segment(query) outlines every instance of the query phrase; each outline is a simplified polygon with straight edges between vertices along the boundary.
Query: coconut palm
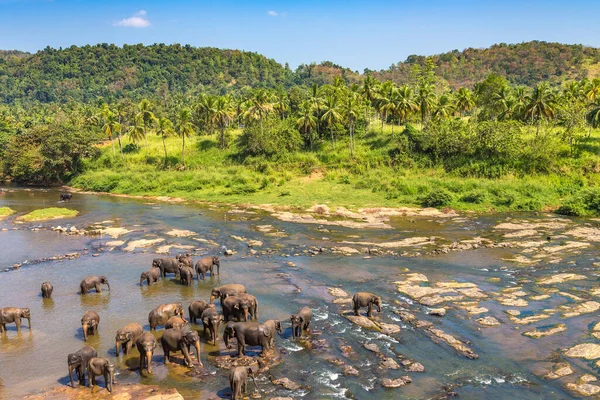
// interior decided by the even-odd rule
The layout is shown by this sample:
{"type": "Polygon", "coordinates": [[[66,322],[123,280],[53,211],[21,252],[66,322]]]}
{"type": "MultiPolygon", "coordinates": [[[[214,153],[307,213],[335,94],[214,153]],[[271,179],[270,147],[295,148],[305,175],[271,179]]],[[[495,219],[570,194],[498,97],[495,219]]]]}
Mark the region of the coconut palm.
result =
{"type": "Polygon", "coordinates": [[[128,114],[130,105],[126,101],[122,101],[116,104],[114,113],[117,118],[118,123],[122,126],[122,129],[117,132],[117,137],[121,156],[124,161],[123,149],[121,141],[121,133],[123,130],[123,122],[128,114]]]}
{"type": "Polygon", "coordinates": [[[138,105],[138,111],[139,109],[138,115],[141,120],[143,124],[143,134],[145,142],[146,148],[146,157],[148,154],[148,139],[147,141],[148,128],[153,126],[157,118],[151,110],[151,104],[147,99],[143,99],[138,105]]]}
{"type": "Polygon", "coordinates": [[[586,120],[590,127],[590,133],[588,134],[588,138],[591,134],[591,130],[600,127],[600,99],[590,105],[590,110],[586,115],[586,120]]]}
{"type": "Polygon", "coordinates": [[[222,149],[225,149],[225,129],[233,119],[235,114],[235,110],[233,109],[229,98],[222,96],[217,98],[215,105],[213,116],[213,122],[219,129],[221,133],[221,145],[222,149]]]}
{"type": "Polygon", "coordinates": [[[586,97],[590,102],[594,103],[598,99],[600,99],[600,78],[594,78],[589,84],[585,92],[586,97]]]}
{"type": "Polygon", "coordinates": [[[313,129],[315,129],[317,125],[317,119],[314,115],[313,111],[313,107],[310,101],[306,101],[301,104],[300,111],[300,116],[296,121],[296,125],[303,134],[308,139],[311,150],[313,149],[313,129]]]}
{"type": "Polygon", "coordinates": [[[406,123],[410,115],[418,110],[418,107],[415,100],[415,95],[414,91],[409,85],[404,85],[397,89],[396,104],[396,113],[401,123],[406,123]]]}
{"type": "Polygon", "coordinates": [[[120,123],[118,123],[117,119],[114,113],[109,110],[105,114],[105,123],[102,129],[104,133],[108,137],[111,142],[112,146],[113,158],[115,155],[115,151],[114,142],[113,138],[115,133],[119,133],[121,131],[122,127],[120,123]]]}
{"type": "Polygon", "coordinates": [[[140,117],[136,115],[133,120],[131,125],[128,130],[128,134],[132,142],[137,146],[135,147],[139,149],[139,142],[144,139],[144,126],[143,121],[140,117]]]}
{"type": "Polygon", "coordinates": [[[346,95],[344,100],[342,104],[341,110],[344,117],[348,124],[350,139],[350,149],[351,155],[353,158],[354,144],[354,136],[355,122],[359,119],[362,108],[362,99],[358,93],[351,92],[346,95]]]}
{"type": "Polygon", "coordinates": [[[417,89],[416,101],[420,111],[421,117],[421,121],[424,128],[428,118],[434,105],[435,97],[434,91],[435,87],[433,84],[426,82],[422,82],[417,89]]]}
{"type": "Polygon", "coordinates": [[[250,98],[247,103],[247,109],[244,115],[247,120],[257,120],[260,122],[261,136],[263,133],[263,120],[269,113],[273,111],[274,107],[271,101],[271,96],[266,90],[262,89],[257,89],[250,98]]]}
{"type": "Polygon", "coordinates": [[[536,137],[539,133],[539,129],[540,123],[543,118],[549,119],[554,118],[556,106],[556,97],[547,82],[542,82],[535,87],[532,94],[527,98],[528,102],[525,108],[525,119],[531,119],[532,124],[537,119],[536,137]]]}
{"type": "Polygon", "coordinates": [[[184,108],[179,111],[178,115],[178,119],[176,127],[176,131],[178,135],[182,138],[182,164],[185,168],[185,138],[191,136],[194,131],[194,126],[191,121],[192,117],[191,109],[187,108],[184,108]]]}
{"type": "Polygon", "coordinates": [[[175,134],[173,127],[173,123],[169,119],[165,117],[158,118],[156,129],[156,134],[161,137],[163,144],[165,156],[164,166],[167,167],[168,157],[165,139],[175,134]]]}
{"type": "Polygon", "coordinates": [[[390,109],[394,109],[394,105],[390,105],[395,87],[394,83],[390,81],[386,81],[380,86],[375,98],[375,106],[380,115],[381,119],[381,128],[383,132],[384,123],[387,118],[389,114],[390,109]]]}
{"type": "Polygon", "coordinates": [[[335,125],[341,121],[342,117],[339,111],[338,106],[338,98],[332,92],[326,96],[323,107],[323,114],[321,117],[321,121],[325,122],[329,129],[331,136],[333,148],[335,149],[334,133],[334,129],[335,125]]]}
{"type": "Polygon", "coordinates": [[[277,111],[279,115],[281,120],[284,120],[285,118],[286,113],[289,109],[289,101],[287,96],[287,92],[281,91],[277,93],[275,97],[275,101],[273,105],[275,111],[277,111]]]}
{"type": "Polygon", "coordinates": [[[452,116],[455,112],[454,104],[452,97],[449,93],[444,93],[440,95],[433,111],[433,116],[438,119],[446,119],[452,116]]]}
{"type": "Polygon", "coordinates": [[[320,135],[320,121],[322,108],[324,101],[317,84],[313,83],[310,89],[309,100],[311,104],[313,109],[316,113],[317,127],[317,134],[320,135]]]}
{"type": "Polygon", "coordinates": [[[475,97],[472,91],[471,92],[468,88],[462,87],[457,92],[455,96],[455,106],[456,110],[460,113],[461,118],[463,118],[464,114],[472,110],[475,106],[475,97]]]}

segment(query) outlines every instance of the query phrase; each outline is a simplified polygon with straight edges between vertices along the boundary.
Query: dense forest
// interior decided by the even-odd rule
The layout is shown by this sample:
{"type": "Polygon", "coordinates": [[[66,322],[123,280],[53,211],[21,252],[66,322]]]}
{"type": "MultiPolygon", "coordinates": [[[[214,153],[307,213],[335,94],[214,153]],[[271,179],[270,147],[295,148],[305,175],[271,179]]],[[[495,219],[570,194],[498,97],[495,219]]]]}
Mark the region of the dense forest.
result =
{"type": "Polygon", "coordinates": [[[174,46],[127,46],[120,48],[104,45],[63,50],[47,49],[33,56],[7,53],[0,60],[0,70],[13,72],[0,74],[0,89],[6,104],[0,104],[0,158],[4,177],[26,184],[74,184],[90,190],[169,195],[209,199],[231,200],[231,196],[253,196],[264,192],[293,203],[300,177],[315,174],[328,185],[323,196],[357,194],[351,202],[366,204],[372,199],[385,204],[412,204],[484,209],[536,210],[559,207],[564,214],[600,214],[600,140],[600,78],[566,79],[559,84],[554,78],[538,82],[531,87],[514,84],[502,74],[490,74],[471,85],[454,88],[441,76],[444,72],[435,57],[427,58],[412,66],[404,83],[376,78],[381,74],[358,75],[331,63],[299,67],[295,72],[254,53],[174,46]]]}
{"type": "Polygon", "coordinates": [[[512,84],[532,86],[541,81],[557,84],[570,79],[583,79],[599,71],[600,50],[579,45],[567,45],[534,41],[512,45],[499,44],[486,49],[469,49],[441,54],[430,57],[413,56],[382,71],[366,71],[362,74],[329,62],[305,64],[299,66],[295,71],[261,55],[249,52],[177,45],[125,45],[121,47],[107,44],[59,49],[47,48],[32,55],[17,51],[0,51],[0,102],[5,104],[62,103],[72,101],[89,103],[101,98],[107,102],[128,98],[137,100],[156,95],[165,97],[172,93],[191,94],[209,93],[213,94],[240,93],[250,88],[289,88],[293,86],[305,86],[331,84],[336,76],[340,76],[346,84],[361,83],[369,74],[382,81],[390,80],[397,84],[415,84],[414,80],[429,59],[434,62],[440,83],[451,88],[472,87],[491,73],[505,77],[512,84]]]}

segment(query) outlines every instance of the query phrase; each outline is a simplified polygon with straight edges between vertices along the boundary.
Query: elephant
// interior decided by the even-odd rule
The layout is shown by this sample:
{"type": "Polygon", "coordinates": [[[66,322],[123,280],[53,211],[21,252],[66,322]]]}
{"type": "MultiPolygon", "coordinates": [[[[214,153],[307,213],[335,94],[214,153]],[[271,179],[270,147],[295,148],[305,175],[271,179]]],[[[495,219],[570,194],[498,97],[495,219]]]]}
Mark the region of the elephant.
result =
{"type": "Polygon", "coordinates": [[[68,201],[70,202],[72,198],[72,194],[70,193],[61,193],[60,196],[60,201],[68,201]]]}
{"type": "Polygon", "coordinates": [[[214,266],[218,267],[217,268],[217,274],[220,275],[220,261],[218,256],[208,256],[210,257],[205,257],[201,259],[196,263],[195,268],[197,275],[198,282],[200,279],[201,275],[204,281],[206,272],[210,270],[210,276],[213,277],[214,275],[214,266]]]}
{"type": "Polygon", "coordinates": [[[105,276],[89,276],[82,280],[80,284],[81,294],[83,295],[87,293],[90,289],[95,288],[97,293],[101,292],[100,284],[106,284],[110,292],[110,284],[105,276]]]}
{"type": "Polygon", "coordinates": [[[308,332],[312,316],[312,310],[308,307],[303,307],[298,313],[291,315],[292,331],[292,336],[295,340],[295,338],[300,338],[303,331],[307,330],[308,332]]]}
{"type": "Polygon", "coordinates": [[[114,372],[115,366],[108,361],[107,359],[99,357],[94,357],[89,360],[88,365],[88,386],[93,389],[93,388],[96,383],[96,376],[103,376],[104,378],[107,390],[112,393],[112,387],[115,382],[114,372]]]}
{"type": "Polygon", "coordinates": [[[42,298],[49,299],[52,297],[53,287],[51,283],[49,282],[44,282],[41,286],[42,298]]]}
{"type": "Polygon", "coordinates": [[[154,283],[158,281],[161,275],[161,270],[158,268],[153,267],[148,270],[142,273],[140,277],[140,286],[142,286],[143,282],[143,280],[146,280],[148,285],[149,286],[154,283]]]}
{"type": "Polygon", "coordinates": [[[227,323],[232,317],[242,321],[248,321],[248,315],[251,314],[253,319],[257,319],[257,310],[258,304],[256,299],[253,295],[245,294],[238,294],[228,297],[223,300],[222,307],[224,319],[227,323]]]}
{"type": "Polygon", "coordinates": [[[140,374],[143,371],[144,367],[147,367],[148,373],[152,374],[152,370],[151,363],[154,350],[158,345],[156,338],[152,334],[148,332],[144,332],[136,341],[136,346],[139,352],[140,356],[140,362],[139,366],[140,370],[140,374]]]}
{"type": "Polygon", "coordinates": [[[188,308],[190,320],[192,323],[196,323],[197,319],[202,317],[201,316],[203,311],[210,307],[214,307],[214,305],[203,301],[192,301],[189,306],[188,308]]]}
{"type": "Polygon", "coordinates": [[[180,263],[180,280],[182,284],[185,284],[189,286],[192,285],[194,275],[193,270],[192,268],[186,266],[182,263],[180,263]]]}
{"type": "Polygon", "coordinates": [[[186,366],[192,367],[193,363],[189,351],[192,345],[196,348],[198,364],[202,366],[200,359],[200,343],[198,333],[195,331],[186,331],[182,329],[173,329],[166,329],[161,338],[161,343],[164,353],[164,363],[166,364],[170,362],[169,358],[171,352],[177,351],[181,351],[184,357],[186,366]]]}
{"type": "Polygon", "coordinates": [[[187,321],[178,316],[174,316],[169,318],[169,319],[165,324],[165,329],[172,329],[170,328],[183,329],[187,325],[187,321]]]}
{"type": "Polygon", "coordinates": [[[230,386],[232,393],[232,400],[244,399],[244,395],[247,391],[247,384],[248,376],[251,377],[255,385],[257,391],[258,391],[258,387],[254,378],[254,371],[252,367],[248,366],[239,366],[237,367],[232,367],[230,371],[229,378],[230,386]]]}
{"type": "Polygon", "coordinates": [[[139,323],[135,322],[127,325],[123,328],[117,331],[115,339],[115,344],[117,358],[119,356],[122,348],[124,355],[128,354],[132,347],[143,332],[142,326],[139,323]]]}
{"type": "Polygon", "coordinates": [[[268,350],[271,337],[271,333],[268,327],[263,324],[260,324],[256,322],[228,322],[225,327],[224,334],[224,341],[227,348],[231,348],[230,340],[236,337],[238,344],[238,356],[245,355],[245,345],[256,346],[261,346],[262,348],[261,356],[266,355],[266,351],[268,350]]]}
{"type": "Polygon", "coordinates": [[[31,322],[30,309],[26,308],[4,307],[6,308],[0,308],[0,333],[6,332],[6,323],[16,323],[17,332],[20,332],[21,322],[21,318],[26,318],[28,321],[29,330],[31,330],[31,322]]]}
{"type": "Polygon", "coordinates": [[[373,305],[377,306],[377,311],[381,313],[381,299],[380,297],[368,292],[358,292],[353,296],[352,300],[354,312],[356,316],[359,316],[359,308],[364,307],[368,307],[367,316],[372,318],[372,309],[373,305]]]}
{"type": "Polygon", "coordinates": [[[73,371],[75,371],[78,382],[80,386],[85,386],[85,372],[87,369],[89,360],[98,356],[97,351],[93,347],[89,346],[85,346],[74,353],[68,354],[68,369],[71,387],[74,387],[73,380],[73,371]]]}
{"type": "Polygon", "coordinates": [[[100,321],[100,317],[97,312],[93,311],[87,311],[82,318],[81,321],[82,328],[85,342],[88,338],[88,334],[95,335],[98,330],[98,326],[100,321]]]}
{"type": "Polygon", "coordinates": [[[174,258],[159,258],[153,260],[152,267],[159,268],[163,277],[166,277],[166,273],[172,273],[177,276],[179,273],[179,261],[174,258]]]}
{"type": "Polygon", "coordinates": [[[272,349],[274,346],[274,342],[275,332],[278,332],[280,335],[283,334],[283,331],[281,323],[279,320],[268,320],[264,322],[264,324],[270,331],[271,335],[270,343],[269,344],[272,349]]]}
{"type": "Polygon", "coordinates": [[[181,254],[177,255],[176,259],[177,259],[179,263],[184,265],[185,266],[193,269],[194,266],[193,261],[190,254],[186,253],[187,254],[181,254]]]}
{"type": "Polygon", "coordinates": [[[170,317],[175,316],[180,316],[184,320],[184,311],[181,303],[171,303],[169,304],[163,304],[157,307],[149,313],[148,321],[149,319],[150,330],[155,330],[156,326],[163,325],[167,322],[170,317]]]}
{"type": "Polygon", "coordinates": [[[223,320],[223,316],[219,315],[213,304],[211,307],[207,307],[202,313],[201,318],[203,324],[204,330],[203,332],[205,335],[207,327],[208,327],[210,335],[210,339],[215,346],[218,339],[219,328],[220,324],[223,320]]]}
{"type": "Polygon", "coordinates": [[[221,302],[221,306],[223,304],[223,300],[229,296],[240,293],[246,293],[246,289],[244,285],[238,284],[227,284],[219,287],[213,288],[210,298],[209,303],[212,303],[215,298],[220,298],[221,302]]]}

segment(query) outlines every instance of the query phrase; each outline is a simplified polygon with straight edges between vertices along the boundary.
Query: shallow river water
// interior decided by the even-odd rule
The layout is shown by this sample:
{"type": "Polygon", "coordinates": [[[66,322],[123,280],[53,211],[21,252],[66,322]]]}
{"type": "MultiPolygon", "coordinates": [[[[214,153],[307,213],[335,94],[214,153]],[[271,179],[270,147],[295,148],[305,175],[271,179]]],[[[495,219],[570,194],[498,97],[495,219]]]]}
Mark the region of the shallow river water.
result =
{"type": "Polygon", "coordinates": [[[148,312],[161,303],[182,302],[187,315],[187,306],[193,299],[208,300],[212,287],[227,283],[242,283],[259,300],[259,320],[281,319],[286,331],[275,338],[276,353],[282,361],[256,380],[265,398],[281,396],[299,398],[441,398],[455,394],[464,399],[494,398],[544,399],[577,397],[573,388],[584,374],[598,375],[595,361],[568,355],[566,350],[581,343],[600,343],[591,333],[598,319],[599,295],[598,221],[561,218],[551,215],[445,216],[391,217],[386,229],[346,228],[333,225],[286,223],[262,211],[192,204],[178,204],[98,195],[74,194],[72,202],[61,205],[80,211],[78,217],[33,223],[19,223],[17,216],[35,209],[58,206],[58,190],[10,188],[0,199],[0,207],[11,207],[18,213],[0,222],[0,307],[30,307],[33,327],[31,331],[25,319],[20,334],[12,323],[0,338],[0,398],[15,398],[68,382],[66,356],[84,346],[80,320],[86,310],[96,310],[101,318],[98,336],[90,336],[89,344],[117,365],[117,383],[142,383],[176,388],[187,398],[229,397],[227,371],[216,367],[213,356],[230,354],[221,341],[216,348],[202,339],[203,374],[190,377],[183,366],[164,365],[160,347],[153,354],[154,375],[139,376],[137,350],[117,359],[114,348],[114,333],[129,322],[138,322],[148,330],[148,312]],[[221,255],[221,275],[184,287],[172,275],[152,286],[139,286],[140,275],[167,245],[191,246],[190,250],[170,248],[171,257],[183,251],[221,255]],[[383,298],[382,313],[374,313],[376,322],[401,326],[400,333],[386,334],[358,327],[343,316],[350,306],[336,303],[328,288],[341,288],[350,295],[361,290],[376,293],[383,298]],[[313,309],[313,328],[306,342],[292,342],[289,314],[306,305],[313,309]],[[66,234],[49,229],[60,225],[84,228],[99,222],[108,227],[123,227],[132,231],[117,238],[66,234]],[[80,296],[78,283],[88,275],[107,275],[112,290],[80,296]],[[442,330],[478,354],[477,360],[466,357],[427,329],[442,330]],[[555,380],[543,377],[560,363],[568,363],[573,373],[555,380]],[[403,387],[386,390],[380,380],[410,376],[413,382],[403,387]],[[271,384],[269,379],[286,377],[302,386],[293,391],[271,384]],[[39,287],[44,280],[54,283],[53,300],[42,300],[39,287]],[[426,372],[406,372],[400,361],[407,359],[422,364],[426,372]],[[559,325],[561,332],[536,339],[522,334],[529,331],[544,332],[559,325]],[[138,239],[165,239],[149,247],[125,248],[138,239]],[[409,312],[418,320],[434,324],[429,329],[411,322],[399,312],[409,312]],[[582,275],[548,283],[542,281],[563,272],[582,275]],[[390,357],[400,364],[400,369],[381,368],[381,360],[390,357]],[[344,376],[344,368],[331,360],[357,368],[360,376],[344,376]],[[414,237],[431,238],[411,244],[381,245],[414,237]],[[187,238],[168,235],[172,229],[193,231],[187,238]],[[486,326],[476,320],[493,316],[500,325],[486,326]],[[448,311],[442,318],[430,315],[431,309],[443,307],[448,311]],[[331,249],[342,245],[359,251],[351,255],[331,249]],[[79,258],[51,260],[47,258],[78,252],[79,258]],[[378,345],[383,355],[378,355],[363,346],[371,342],[378,345]],[[543,314],[543,319],[525,324],[518,319],[543,314]],[[426,296],[414,293],[413,288],[436,288],[426,296]],[[263,244],[254,243],[252,255],[247,240],[259,240],[263,244]],[[222,256],[224,248],[235,251],[233,256],[222,256]],[[506,310],[517,310],[521,315],[511,317],[506,310]],[[363,252],[366,247],[377,250],[368,255],[363,252]],[[433,297],[436,304],[422,300],[433,297]]]}

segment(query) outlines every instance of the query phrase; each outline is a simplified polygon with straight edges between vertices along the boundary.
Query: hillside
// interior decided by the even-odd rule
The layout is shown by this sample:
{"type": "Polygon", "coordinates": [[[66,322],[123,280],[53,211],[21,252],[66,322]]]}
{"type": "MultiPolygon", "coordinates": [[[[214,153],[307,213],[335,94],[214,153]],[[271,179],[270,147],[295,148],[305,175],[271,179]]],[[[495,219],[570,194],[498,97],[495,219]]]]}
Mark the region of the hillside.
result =
{"type": "MultiPolygon", "coordinates": [[[[484,79],[488,74],[493,73],[506,77],[512,84],[532,86],[541,81],[548,81],[556,83],[570,79],[592,78],[598,75],[598,65],[600,61],[600,49],[578,45],[569,45],[536,41],[516,44],[498,44],[486,49],[479,49],[469,48],[462,51],[455,50],[445,53],[431,56],[437,67],[437,75],[443,77],[454,89],[463,86],[472,87],[475,83],[484,79]]],[[[410,80],[411,71],[416,65],[423,66],[427,57],[412,55],[403,62],[393,65],[388,69],[373,73],[379,80],[392,80],[398,83],[403,83],[410,80]]]]}

